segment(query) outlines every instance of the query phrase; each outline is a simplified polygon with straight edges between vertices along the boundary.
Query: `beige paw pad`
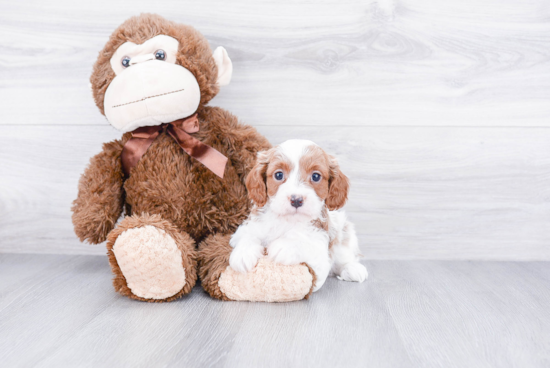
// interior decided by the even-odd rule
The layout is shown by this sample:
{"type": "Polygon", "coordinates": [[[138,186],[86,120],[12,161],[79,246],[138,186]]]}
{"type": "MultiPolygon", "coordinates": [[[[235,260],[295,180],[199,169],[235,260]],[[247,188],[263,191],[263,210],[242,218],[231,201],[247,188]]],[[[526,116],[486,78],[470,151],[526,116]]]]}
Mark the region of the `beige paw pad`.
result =
{"type": "Polygon", "coordinates": [[[290,265],[290,266],[272,263],[266,257],[260,259],[254,269],[247,273],[241,273],[232,269],[228,266],[219,278],[218,285],[221,291],[230,299],[239,301],[268,302],[285,302],[301,300],[310,293],[313,281],[313,277],[306,265],[290,265]]]}
{"type": "Polygon", "coordinates": [[[132,293],[140,297],[148,299],[164,299],[174,295],[185,286],[185,270],[182,264],[182,255],[173,238],[164,231],[150,225],[142,227],[129,229],[123,232],[116,240],[113,249],[117,262],[132,293]]]}

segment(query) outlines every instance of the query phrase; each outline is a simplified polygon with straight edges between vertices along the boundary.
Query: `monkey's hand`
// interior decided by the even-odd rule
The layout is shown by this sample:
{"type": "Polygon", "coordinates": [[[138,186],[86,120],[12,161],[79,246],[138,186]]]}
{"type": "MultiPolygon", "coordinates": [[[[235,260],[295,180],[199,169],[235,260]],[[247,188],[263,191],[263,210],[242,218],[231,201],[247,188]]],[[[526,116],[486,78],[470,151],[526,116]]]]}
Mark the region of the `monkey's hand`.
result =
{"type": "Polygon", "coordinates": [[[72,218],[75,232],[81,241],[87,240],[91,243],[96,244],[105,241],[108,234],[114,227],[122,212],[124,203],[123,180],[123,174],[120,157],[123,147],[120,140],[104,144],[103,151],[92,158],[89,165],[80,179],[78,189],[78,195],[72,206],[73,213],[72,218]]]}

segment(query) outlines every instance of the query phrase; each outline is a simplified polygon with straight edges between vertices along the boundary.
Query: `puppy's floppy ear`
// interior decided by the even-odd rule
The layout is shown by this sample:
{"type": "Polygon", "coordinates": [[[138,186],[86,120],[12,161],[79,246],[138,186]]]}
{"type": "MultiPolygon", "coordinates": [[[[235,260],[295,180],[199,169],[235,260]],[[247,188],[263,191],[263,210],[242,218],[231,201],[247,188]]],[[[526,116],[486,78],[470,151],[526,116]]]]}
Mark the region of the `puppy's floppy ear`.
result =
{"type": "Polygon", "coordinates": [[[341,171],[338,163],[335,157],[329,155],[329,166],[330,170],[329,185],[329,191],[325,203],[329,210],[336,210],[343,207],[347,200],[349,188],[349,179],[341,171]]]}
{"type": "Polygon", "coordinates": [[[270,150],[259,152],[256,163],[246,178],[246,187],[248,191],[248,196],[258,207],[262,207],[266,204],[267,200],[266,173],[270,158],[272,155],[273,149],[270,150]]]}

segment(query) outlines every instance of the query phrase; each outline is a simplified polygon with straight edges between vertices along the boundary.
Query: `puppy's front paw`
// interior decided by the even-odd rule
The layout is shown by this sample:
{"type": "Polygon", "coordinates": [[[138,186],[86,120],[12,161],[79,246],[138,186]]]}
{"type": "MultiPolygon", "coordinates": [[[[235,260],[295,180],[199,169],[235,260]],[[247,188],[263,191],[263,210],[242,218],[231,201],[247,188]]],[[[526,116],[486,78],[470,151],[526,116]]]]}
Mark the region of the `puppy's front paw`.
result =
{"type": "Polygon", "coordinates": [[[258,261],[263,255],[263,246],[236,246],[233,250],[230,256],[229,263],[231,268],[241,273],[245,273],[253,269],[256,265],[258,261]]]}
{"type": "Polygon", "coordinates": [[[277,240],[269,245],[268,250],[268,258],[279,264],[288,265],[298,264],[302,262],[301,256],[298,250],[298,247],[290,242],[283,240],[277,240]]]}
{"type": "Polygon", "coordinates": [[[361,282],[365,281],[368,276],[368,273],[366,267],[358,262],[351,262],[346,264],[339,275],[337,277],[339,280],[357,282],[361,282]]]}

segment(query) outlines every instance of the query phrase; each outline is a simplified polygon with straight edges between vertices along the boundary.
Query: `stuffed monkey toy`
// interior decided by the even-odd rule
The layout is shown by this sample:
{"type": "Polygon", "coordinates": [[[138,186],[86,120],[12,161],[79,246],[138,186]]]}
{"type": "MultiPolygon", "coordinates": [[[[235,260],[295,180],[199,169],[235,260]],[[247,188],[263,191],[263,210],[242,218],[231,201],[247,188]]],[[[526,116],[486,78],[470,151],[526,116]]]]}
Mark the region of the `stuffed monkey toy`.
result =
{"type": "Polygon", "coordinates": [[[246,176],[254,165],[258,152],[270,148],[269,142],[252,127],[239,123],[236,117],[221,108],[206,106],[218,92],[220,87],[229,83],[232,73],[232,64],[225,49],[219,47],[212,53],[207,40],[192,27],[172,22],[156,15],[145,14],[129,19],[114,31],[94,65],[91,81],[95,103],[111,125],[123,133],[121,139],[104,144],[101,152],[92,158],[79,182],[78,195],[72,206],[74,230],[80,240],[95,244],[107,241],[108,259],[114,275],[113,283],[116,291],[129,298],[151,302],[171,301],[190,293],[200,275],[203,288],[213,297],[224,300],[277,301],[300,300],[309,296],[315,282],[315,273],[306,265],[283,266],[261,259],[256,268],[245,275],[229,269],[230,237],[250,212],[251,205],[245,186],[246,176]],[[124,211],[125,217],[117,223],[124,211]]]}

